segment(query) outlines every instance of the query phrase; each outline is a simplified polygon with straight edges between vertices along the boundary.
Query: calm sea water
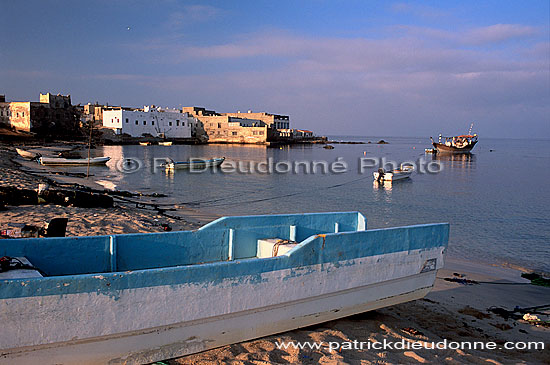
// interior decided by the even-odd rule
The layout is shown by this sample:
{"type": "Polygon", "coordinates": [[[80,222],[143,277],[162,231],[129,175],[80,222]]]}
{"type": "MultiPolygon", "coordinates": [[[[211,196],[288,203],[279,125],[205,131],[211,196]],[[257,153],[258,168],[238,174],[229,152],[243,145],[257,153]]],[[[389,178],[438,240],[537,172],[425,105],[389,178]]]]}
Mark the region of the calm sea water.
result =
{"type": "MultiPolygon", "coordinates": [[[[332,151],[315,145],[269,148],[258,146],[220,145],[190,146],[105,146],[95,151],[95,155],[111,156],[113,160],[105,167],[94,167],[92,172],[97,179],[109,179],[121,189],[170,194],[170,201],[187,204],[193,208],[222,215],[232,215],[340,211],[361,211],[368,219],[368,229],[448,221],[451,225],[449,255],[460,258],[491,262],[508,263],[550,273],[550,140],[481,139],[470,156],[434,157],[424,154],[424,148],[431,147],[425,138],[406,138],[382,137],[390,143],[386,145],[368,144],[354,145],[337,143],[332,151]],[[339,157],[348,164],[347,172],[335,174],[327,173],[306,174],[301,167],[298,173],[274,174],[254,173],[249,174],[216,172],[194,173],[179,171],[168,176],[163,170],[153,171],[153,158],[168,157],[179,161],[194,157],[211,158],[225,156],[227,161],[261,163],[271,158],[274,163],[282,161],[326,161],[331,164],[339,157]],[[397,162],[435,159],[442,167],[441,172],[434,174],[413,174],[411,179],[383,186],[373,184],[372,174],[374,167],[359,173],[359,159],[365,156],[369,158],[384,158],[397,162]],[[125,158],[143,160],[143,166],[137,173],[123,174],[116,169],[116,161],[125,158]]],[[[378,141],[381,137],[332,137],[336,140],[378,141]]]]}

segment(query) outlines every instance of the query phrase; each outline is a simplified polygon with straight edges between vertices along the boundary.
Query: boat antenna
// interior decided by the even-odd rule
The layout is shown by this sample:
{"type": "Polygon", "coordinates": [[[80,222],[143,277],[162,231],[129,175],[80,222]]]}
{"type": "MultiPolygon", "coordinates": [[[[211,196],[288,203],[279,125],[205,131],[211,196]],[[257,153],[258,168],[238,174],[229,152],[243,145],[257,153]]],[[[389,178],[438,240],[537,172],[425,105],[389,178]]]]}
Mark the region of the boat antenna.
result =
{"type": "Polygon", "coordinates": [[[471,135],[474,123],[475,122],[472,122],[469,129],[468,135],[471,135]]]}
{"type": "Polygon", "coordinates": [[[92,137],[93,121],[92,119],[90,122],[90,132],[88,148],[88,157],[87,170],[86,177],[88,180],[90,168],[90,154],[92,137]]]}

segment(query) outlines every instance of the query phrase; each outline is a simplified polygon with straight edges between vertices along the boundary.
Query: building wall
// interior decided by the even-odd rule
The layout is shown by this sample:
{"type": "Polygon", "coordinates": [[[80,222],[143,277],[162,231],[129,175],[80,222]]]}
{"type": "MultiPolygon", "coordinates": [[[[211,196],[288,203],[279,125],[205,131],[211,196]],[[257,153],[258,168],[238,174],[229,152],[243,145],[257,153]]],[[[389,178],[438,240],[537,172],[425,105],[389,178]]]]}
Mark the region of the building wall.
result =
{"type": "Polygon", "coordinates": [[[107,109],[103,110],[103,126],[109,128],[114,129],[117,134],[125,133],[133,137],[140,137],[146,134],[156,137],[164,133],[165,138],[191,138],[191,132],[193,127],[194,119],[189,117],[187,113],[182,113],[178,111],[160,111],[156,109],[145,108],[144,110],[133,110],[117,109],[111,110],[107,109]]]}
{"type": "Polygon", "coordinates": [[[71,103],[71,99],[70,95],[63,95],[59,94],[55,95],[48,93],[44,94],[40,93],[40,103],[44,103],[49,104],[51,108],[68,108],[72,105],[71,103]]]}
{"type": "Polygon", "coordinates": [[[236,112],[238,113],[221,113],[224,115],[246,119],[253,119],[260,120],[267,124],[270,127],[276,129],[290,129],[290,123],[289,116],[283,115],[279,115],[262,112],[252,112],[250,111],[246,113],[236,112]]]}
{"type": "Polygon", "coordinates": [[[10,111],[10,115],[9,122],[12,127],[18,130],[30,132],[33,126],[31,122],[31,102],[11,102],[9,107],[10,111]]]}
{"type": "Polygon", "coordinates": [[[268,139],[270,130],[266,124],[260,120],[236,118],[225,115],[216,115],[204,116],[198,115],[196,118],[202,123],[209,142],[214,143],[241,143],[264,144],[268,139]]]}
{"type": "Polygon", "coordinates": [[[10,121],[10,103],[2,102],[0,102],[0,125],[4,127],[9,127],[11,126],[10,121]]]}

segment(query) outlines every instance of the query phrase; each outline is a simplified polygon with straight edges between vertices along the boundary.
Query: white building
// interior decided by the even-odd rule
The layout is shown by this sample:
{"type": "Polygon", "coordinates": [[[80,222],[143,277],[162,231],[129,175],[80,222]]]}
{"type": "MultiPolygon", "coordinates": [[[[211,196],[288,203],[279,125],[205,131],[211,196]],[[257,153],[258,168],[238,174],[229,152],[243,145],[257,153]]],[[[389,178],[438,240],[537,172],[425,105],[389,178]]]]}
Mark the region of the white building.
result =
{"type": "Polygon", "coordinates": [[[183,113],[179,110],[173,109],[164,109],[145,106],[143,109],[133,109],[115,108],[103,110],[103,126],[114,130],[116,134],[127,134],[133,137],[140,137],[150,135],[154,137],[175,138],[191,138],[196,120],[187,113],[183,113]]]}

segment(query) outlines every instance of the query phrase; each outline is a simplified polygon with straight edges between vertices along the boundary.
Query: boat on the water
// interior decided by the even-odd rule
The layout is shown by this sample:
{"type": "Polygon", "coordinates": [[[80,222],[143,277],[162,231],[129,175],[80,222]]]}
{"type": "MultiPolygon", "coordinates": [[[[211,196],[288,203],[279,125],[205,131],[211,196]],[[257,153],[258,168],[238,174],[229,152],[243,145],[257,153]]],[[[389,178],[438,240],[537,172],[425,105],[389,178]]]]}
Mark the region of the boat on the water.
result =
{"type": "Polygon", "coordinates": [[[84,237],[12,239],[1,242],[0,255],[25,261],[26,265],[0,274],[0,347],[3,362],[14,364],[47,363],[109,363],[142,364],[172,358],[328,321],[424,297],[433,287],[438,269],[442,268],[449,234],[449,225],[445,223],[367,230],[365,217],[357,212],[223,217],[193,231],[84,237]]]}
{"type": "Polygon", "coordinates": [[[194,169],[201,169],[211,167],[216,167],[221,165],[225,160],[225,156],[220,158],[215,158],[207,160],[199,159],[191,159],[188,161],[184,161],[180,162],[172,161],[165,163],[164,166],[166,170],[194,169]]]}
{"type": "Polygon", "coordinates": [[[158,142],[158,145],[163,146],[170,146],[174,143],[171,141],[161,141],[163,142],[158,142]]]}
{"type": "Polygon", "coordinates": [[[143,146],[147,146],[151,145],[151,142],[139,142],[139,145],[143,146]]]}
{"type": "Polygon", "coordinates": [[[110,159],[110,157],[97,157],[88,159],[88,158],[69,159],[69,158],[45,157],[40,157],[38,162],[43,165],[69,166],[96,165],[105,165],[110,159]]]}
{"type": "Polygon", "coordinates": [[[459,154],[470,153],[477,143],[478,139],[477,134],[472,134],[473,123],[472,123],[469,130],[468,134],[464,135],[453,136],[447,137],[440,135],[439,136],[438,142],[434,142],[433,138],[430,137],[432,144],[438,153],[459,154]]]}
{"type": "Polygon", "coordinates": [[[31,152],[18,148],[16,148],[16,152],[22,157],[26,159],[31,159],[31,160],[36,158],[40,156],[39,155],[38,153],[31,152]]]}
{"type": "Polygon", "coordinates": [[[400,168],[389,171],[385,171],[383,168],[379,168],[376,172],[373,173],[374,180],[379,182],[388,181],[395,181],[404,179],[409,178],[414,170],[413,166],[401,166],[400,168]]]}

